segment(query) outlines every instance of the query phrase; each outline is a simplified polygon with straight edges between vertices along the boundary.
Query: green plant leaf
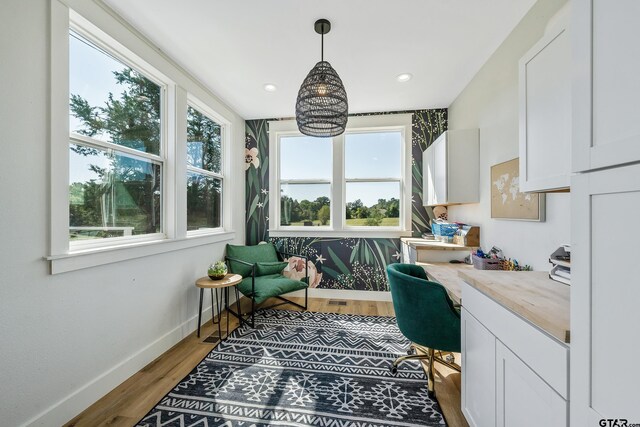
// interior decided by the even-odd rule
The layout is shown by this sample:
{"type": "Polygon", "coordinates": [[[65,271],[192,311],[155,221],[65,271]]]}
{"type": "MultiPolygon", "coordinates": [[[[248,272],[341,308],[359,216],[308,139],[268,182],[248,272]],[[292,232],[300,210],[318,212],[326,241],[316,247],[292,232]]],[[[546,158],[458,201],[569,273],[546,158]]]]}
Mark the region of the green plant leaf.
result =
{"type": "Polygon", "coordinates": [[[259,196],[260,195],[256,194],[250,206],[250,208],[248,214],[249,217],[252,217],[256,209],[258,201],[259,201],[259,196]]]}
{"type": "Polygon", "coordinates": [[[322,273],[325,274],[325,273],[330,277],[336,278],[341,274],[336,271],[328,267],[325,267],[323,264],[322,269],[322,273]]]}
{"type": "Polygon", "coordinates": [[[246,185],[247,199],[248,199],[255,193],[254,188],[254,179],[255,179],[250,169],[248,170],[247,171],[246,178],[247,180],[246,185]]]}
{"type": "Polygon", "coordinates": [[[381,239],[373,239],[373,241],[380,244],[393,250],[397,250],[397,246],[394,244],[392,239],[385,239],[379,238],[381,239]]]}
{"type": "Polygon", "coordinates": [[[353,249],[350,256],[350,260],[349,260],[352,265],[355,260],[356,260],[356,256],[359,254],[358,245],[356,245],[353,249]]]}
{"type": "Polygon", "coordinates": [[[256,222],[252,221],[249,234],[247,236],[247,242],[249,245],[253,245],[257,244],[257,237],[256,222]]]}
{"type": "Polygon", "coordinates": [[[378,253],[378,257],[377,257],[379,261],[378,263],[379,265],[383,265],[385,263],[387,256],[386,258],[386,254],[381,248],[377,241],[374,241],[374,244],[377,249],[378,253]]]}
{"type": "Polygon", "coordinates": [[[343,262],[335,253],[329,246],[327,249],[330,257],[339,269],[342,274],[350,274],[350,269],[348,269],[346,265],[343,262]]]}
{"type": "Polygon", "coordinates": [[[268,180],[266,183],[265,180],[266,176],[267,178],[269,163],[269,157],[265,155],[262,159],[260,167],[262,177],[262,187],[267,189],[268,184],[268,180]]]}

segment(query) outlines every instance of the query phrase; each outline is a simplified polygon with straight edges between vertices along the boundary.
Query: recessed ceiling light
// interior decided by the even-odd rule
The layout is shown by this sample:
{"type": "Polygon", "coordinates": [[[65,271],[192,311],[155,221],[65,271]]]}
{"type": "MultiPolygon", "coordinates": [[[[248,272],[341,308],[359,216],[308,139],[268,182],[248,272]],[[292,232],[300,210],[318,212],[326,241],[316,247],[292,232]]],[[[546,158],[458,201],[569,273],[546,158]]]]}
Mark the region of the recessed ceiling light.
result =
{"type": "Polygon", "coordinates": [[[398,82],[405,82],[409,81],[412,77],[412,74],[408,73],[401,73],[403,74],[399,74],[396,78],[398,82]]]}
{"type": "Polygon", "coordinates": [[[274,84],[265,84],[264,86],[264,90],[268,92],[274,92],[278,89],[277,88],[274,84]]]}

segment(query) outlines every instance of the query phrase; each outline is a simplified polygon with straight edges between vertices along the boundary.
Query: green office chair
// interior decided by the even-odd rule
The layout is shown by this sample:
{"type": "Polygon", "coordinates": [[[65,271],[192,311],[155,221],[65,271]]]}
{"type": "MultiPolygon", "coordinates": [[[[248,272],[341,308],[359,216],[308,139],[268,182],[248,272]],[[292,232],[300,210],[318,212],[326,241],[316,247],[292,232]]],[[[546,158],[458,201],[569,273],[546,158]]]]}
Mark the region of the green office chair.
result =
{"type": "Polygon", "coordinates": [[[428,374],[428,392],[430,397],[435,397],[433,363],[437,361],[455,370],[460,371],[460,366],[454,363],[451,354],[448,361],[443,358],[443,352],[461,352],[461,332],[460,313],[449,297],[446,290],[441,284],[427,280],[426,273],[422,267],[412,264],[404,264],[396,263],[388,266],[387,271],[395,313],[399,329],[412,343],[407,355],[399,357],[392,363],[391,372],[396,374],[398,365],[403,361],[409,359],[429,359],[428,374]],[[417,354],[417,349],[421,350],[427,354],[417,354]]]}

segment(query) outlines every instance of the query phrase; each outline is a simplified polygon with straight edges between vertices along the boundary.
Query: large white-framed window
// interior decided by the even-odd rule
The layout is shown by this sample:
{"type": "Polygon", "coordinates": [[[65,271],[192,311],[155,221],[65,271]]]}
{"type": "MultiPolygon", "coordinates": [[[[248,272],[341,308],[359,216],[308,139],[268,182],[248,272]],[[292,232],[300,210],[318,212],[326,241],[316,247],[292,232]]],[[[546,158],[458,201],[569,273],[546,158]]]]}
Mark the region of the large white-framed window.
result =
{"type": "Polygon", "coordinates": [[[50,259],[53,274],[234,239],[232,209],[241,205],[241,199],[232,195],[240,174],[231,169],[232,153],[241,161],[241,148],[234,149],[230,143],[234,130],[242,124],[242,119],[177,65],[157,51],[150,42],[128,28],[114,15],[91,2],[51,0],[51,196],[50,259]]]}
{"type": "Polygon", "coordinates": [[[107,38],[91,31],[86,22],[78,18],[70,22],[69,37],[69,247],[71,251],[162,239],[166,237],[163,205],[167,203],[163,194],[166,180],[167,142],[167,88],[171,85],[171,81],[137,58],[123,53],[112,45],[107,38]]]}
{"type": "Polygon", "coordinates": [[[306,137],[299,133],[295,120],[275,121],[269,123],[270,147],[270,235],[275,237],[282,236],[325,236],[396,237],[411,234],[411,114],[378,115],[350,117],[344,134],[331,138],[318,138],[306,137]]]}
{"type": "Polygon", "coordinates": [[[203,102],[189,94],[187,108],[187,139],[186,143],[187,163],[186,208],[187,234],[191,236],[199,235],[223,230],[224,218],[223,206],[225,182],[225,152],[229,144],[229,122],[220,116],[203,102]]]}

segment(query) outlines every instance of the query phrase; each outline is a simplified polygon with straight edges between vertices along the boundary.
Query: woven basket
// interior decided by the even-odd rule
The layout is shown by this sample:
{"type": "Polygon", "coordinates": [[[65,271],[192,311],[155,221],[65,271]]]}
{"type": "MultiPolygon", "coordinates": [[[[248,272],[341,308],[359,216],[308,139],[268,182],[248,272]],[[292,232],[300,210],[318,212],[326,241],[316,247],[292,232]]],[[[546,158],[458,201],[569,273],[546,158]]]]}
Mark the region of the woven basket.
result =
{"type": "Polygon", "coordinates": [[[475,269],[484,270],[502,270],[502,264],[501,260],[497,259],[493,259],[481,258],[474,254],[473,254],[472,258],[474,267],[475,269]]]}

